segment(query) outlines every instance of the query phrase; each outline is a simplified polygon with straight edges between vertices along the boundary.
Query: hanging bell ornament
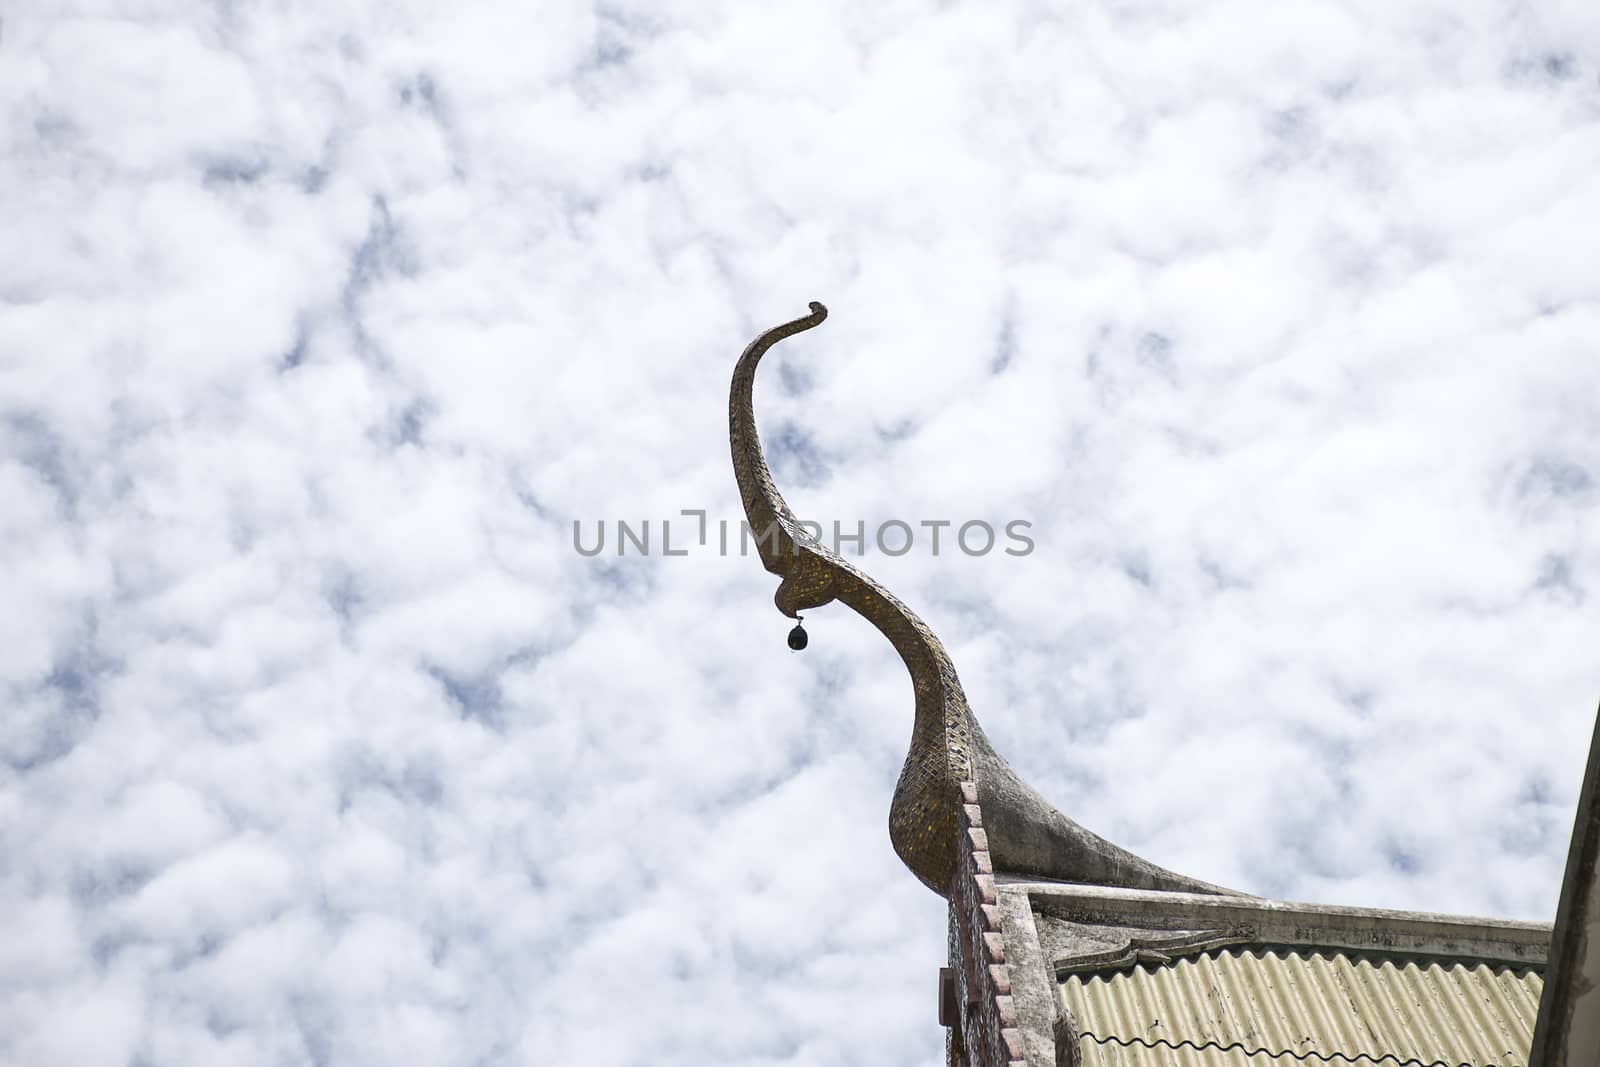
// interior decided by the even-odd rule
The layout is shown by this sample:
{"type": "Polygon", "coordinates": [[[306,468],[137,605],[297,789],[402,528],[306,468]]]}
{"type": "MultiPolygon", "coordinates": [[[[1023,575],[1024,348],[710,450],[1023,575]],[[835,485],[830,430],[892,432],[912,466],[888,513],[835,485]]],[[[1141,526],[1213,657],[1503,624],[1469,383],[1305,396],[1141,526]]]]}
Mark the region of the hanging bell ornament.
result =
{"type": "Polygon", "coordinates": [[[798,651],[805,649],[808,643],[808,637],[801,624],[801,617],[796,615],[797,624],[789,633],[787,639],[788,646],[791,650],[798,651]]]}

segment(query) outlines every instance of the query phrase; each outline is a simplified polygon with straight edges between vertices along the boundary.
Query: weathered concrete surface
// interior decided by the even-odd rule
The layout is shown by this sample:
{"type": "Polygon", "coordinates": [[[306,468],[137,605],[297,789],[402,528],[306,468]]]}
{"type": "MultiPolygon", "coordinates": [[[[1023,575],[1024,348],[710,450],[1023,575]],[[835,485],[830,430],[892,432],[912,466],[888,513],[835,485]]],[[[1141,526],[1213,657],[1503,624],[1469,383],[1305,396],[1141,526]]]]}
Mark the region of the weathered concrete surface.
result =
{"type": "Polygon", "coordinates": [[[1198,893],[1243,895],[1231,890],[1161,868],[1089,831],[1056,809],[1025,781],[992,748],[981,731],[974,731],[972,747],[973,771],[988,829],[990,845],[997,871],[1095,885],[1198,893]]]}
{"type": "Polygon", "coordinates": [[[1551,926],[1536,923],[1383,909],[1346,907],[1234,897],[1107,888],[1021,880],[999,875],[995,881],[1002,890],[1026,890],[1040,930],[1061,922],[1104,927],[1120,935],[1127,927],[1152,931],[1249,931],[1248,938],[1228,938],[1234,943],[1334,948],[1349,951],[1372,951],[1494,963],[1545,965],[1550,950],[1551,926]]]}
{"type": "Polygon", "coordinates": [[[1600,717],[1597,722],[1580,795],[1555,924],[1550,963],[1531,1052],[1530,1067],[1600,1067],[1600,880],[1596,877],[1600,859],[1600,717]]]}
{"type": "Polygon", "coordinates": [[[999,890],[998,895],[1016,1023],[1022,1034],[1026,1064],[1030,1067],[1055,1067],[1056,1049],[1052,1028],[1056,1013],[1055,983],[1050,979],[1049,962],[1041,952],[1041,942],[1026,892],[1021,890],[999,890]]]}

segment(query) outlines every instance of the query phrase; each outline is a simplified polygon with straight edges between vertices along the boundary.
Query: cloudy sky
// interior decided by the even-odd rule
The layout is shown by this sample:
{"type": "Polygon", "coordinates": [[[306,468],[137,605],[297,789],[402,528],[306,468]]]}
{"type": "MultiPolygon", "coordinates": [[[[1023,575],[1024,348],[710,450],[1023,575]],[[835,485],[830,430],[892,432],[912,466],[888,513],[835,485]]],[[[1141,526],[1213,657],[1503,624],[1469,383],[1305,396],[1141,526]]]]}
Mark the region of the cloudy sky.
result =
{"type": "Polygon", "coordinates": [[[935,999],[944,911],[892,856],[884,821],[911,724],[910,686],[885,641],[839,605],[809,615],[810,650],[793,655],[759,563],[716,551],[715,522],[741,518],[725,442],[729,370],[754,333],[825,301],[829,322],[775,349],[757,384],[757,413],[789,502],[819,522],[1031,522],[1030,555],[868,551],[862,562],[941,633],[995,745],[1069,815],[1163,865],[1265,896],[1550,920],[1600,684],[1593,597],[1600,586],[1600,272],[1600,10],[1592,2],[1232,3],[577,4],[23,2],[5,7],[0,59],[0,527],[6,594],[0,618],[0,1063],[22,1065],[928,1064],[941,1054],[935,999]],[[616,520],[652,524],[651,554],[617,557],[616,520]]]}

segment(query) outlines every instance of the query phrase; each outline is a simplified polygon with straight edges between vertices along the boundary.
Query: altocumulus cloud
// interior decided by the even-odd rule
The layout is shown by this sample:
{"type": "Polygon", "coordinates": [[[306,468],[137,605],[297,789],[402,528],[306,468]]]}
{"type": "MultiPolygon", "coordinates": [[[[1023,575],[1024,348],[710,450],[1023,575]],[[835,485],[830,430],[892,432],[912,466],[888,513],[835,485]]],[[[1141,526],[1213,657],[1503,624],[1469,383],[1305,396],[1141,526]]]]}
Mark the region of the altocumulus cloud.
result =
{"type": "Polygon", "coordinates": [[[1592,3],[1135,4],[647,5],[28,5],[7,13],[1,42],[0,529],[5,563],[0,726],[0,1060],[21,1065],[925,1063],[940,1055],[932,976],[943,954],[942,907],[893,860],[882,824],[910,726],[910,692],[887,646],[842,608],[814,612],[808,652],[788,653],[768,578],[750,558],[577,556],[571,520],[739,514],[727,464],[725,401],[731,363],[754,332],[826,300],[833,318],[777,351],[758,385],[757,408],[790,502],[818,521],[950,518],[1032,521],[1034,553],[865,560],[942,633],[996,746],[1070,814],[1162,864],[1266,895],[1548,919],[1599,683],[1592,653],[1600,473],[1600,282],[1592,268],[1600,145],[1600,16],[1592,3]]]}

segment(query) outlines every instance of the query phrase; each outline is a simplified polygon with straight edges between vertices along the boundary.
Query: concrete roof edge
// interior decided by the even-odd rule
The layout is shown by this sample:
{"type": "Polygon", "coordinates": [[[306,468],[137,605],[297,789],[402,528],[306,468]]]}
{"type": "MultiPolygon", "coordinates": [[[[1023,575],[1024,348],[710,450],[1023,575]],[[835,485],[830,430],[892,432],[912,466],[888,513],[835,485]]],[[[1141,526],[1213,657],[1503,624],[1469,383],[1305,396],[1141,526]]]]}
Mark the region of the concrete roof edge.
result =
{"type": "Polygon", "coordinates": [[[1025,892],[1035,913],[1081,922],[1143,926],[1153,930],[1192,927],[1248,927],[1252,943],[1361,951],[1410,953],[1542,966],[1547,962],[1552,930],[1549,924],[1445,914],[1208,895],[1002,879],[1006,889],[1025,892]]]}
{"type": "Polygon", "coordinates": [[[1530,1053],[1531,1067],[1557,1067],[1562,1064],[1600,1062],[1600,1025],[1593,1022],[1600,1000],[1596,978],[1600,976],[1600,716],[1597,717],[1575,818],[1554,927],[1552,954],[1530,1053]]]}

